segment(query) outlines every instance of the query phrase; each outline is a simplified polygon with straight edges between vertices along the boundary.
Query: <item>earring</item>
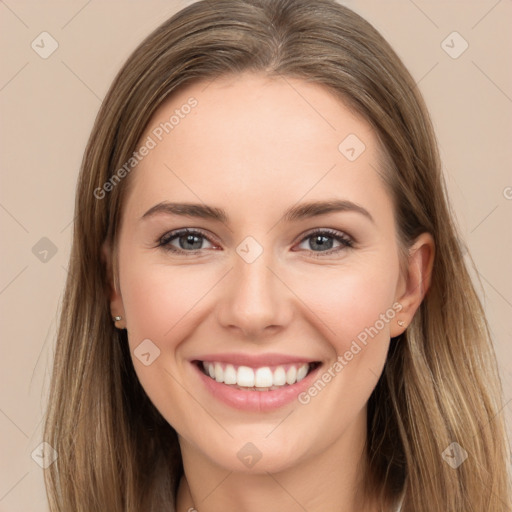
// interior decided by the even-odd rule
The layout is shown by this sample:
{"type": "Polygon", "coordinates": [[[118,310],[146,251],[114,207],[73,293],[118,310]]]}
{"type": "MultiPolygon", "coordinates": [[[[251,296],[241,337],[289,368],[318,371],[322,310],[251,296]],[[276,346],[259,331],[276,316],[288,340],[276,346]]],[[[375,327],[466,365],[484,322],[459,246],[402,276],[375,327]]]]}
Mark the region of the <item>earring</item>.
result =
{"type": "Polygon", "coordinates": [[[405,324],[405,322],[401,320],[398,320],[397,322],[400,327],[403,327],[405,324]]]}
{"type": "Polygon", "coordinates": [[[114,316],[113,319],[114,323],[115,322],[122,320],[122,317],[120,316],[114,316]]]}

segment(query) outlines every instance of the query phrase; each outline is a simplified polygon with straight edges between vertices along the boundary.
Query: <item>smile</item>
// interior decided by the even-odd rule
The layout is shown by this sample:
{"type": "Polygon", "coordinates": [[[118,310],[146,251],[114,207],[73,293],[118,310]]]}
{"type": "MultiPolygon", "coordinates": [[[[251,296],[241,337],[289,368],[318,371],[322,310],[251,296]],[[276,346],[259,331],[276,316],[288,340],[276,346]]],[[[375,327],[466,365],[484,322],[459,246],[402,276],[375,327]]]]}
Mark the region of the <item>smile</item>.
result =
{"type": "Polygon", "coordinates": [[[309,361],[304,358],[279,355],[267,355],[251,356],[239,354],[212,355],[190,360],[191,366],[208,395],[224,404],[236,409],[259,413],[272,411],[293,403],[297,401],[297,396],[311,385],[323,364],[318,361],[309,361]]]}
{"type": "Polygon", "coordinates": [[[236,389],[251,391],[272,391],[283,387],[292,385],[304,379],[312,369],[314,369],[318,363],[302,363],[272,366],[264,366],[256,368],[241,365],[241,366],[219,362],[212,362],[202,361],[199,365],[204,374],[219,383],[231,386],[236,389]]]}

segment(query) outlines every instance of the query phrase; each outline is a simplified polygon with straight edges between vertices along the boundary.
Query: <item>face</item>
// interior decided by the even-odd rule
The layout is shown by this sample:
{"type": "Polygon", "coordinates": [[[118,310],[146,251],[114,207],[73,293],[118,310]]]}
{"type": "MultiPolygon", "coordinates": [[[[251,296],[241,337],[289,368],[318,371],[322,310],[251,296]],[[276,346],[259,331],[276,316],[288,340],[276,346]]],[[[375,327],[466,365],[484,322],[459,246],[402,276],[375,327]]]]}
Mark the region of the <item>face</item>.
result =
{"type": "Polygon", "coordinates": [[[366,403],[382,371],[391,338],[404,330],[397,325],[398,318],[409,321],[402,301],[408,288],[401,276],[392,201],[377,171],[381,164],[376,136],[369,125],[321,86],[294,79],[272,79],[253,73],[188,86],[159,108],[141,141],[148,149],[128,178],[131,183],[124,203],[118,242],[119,289],[112,294],[112,313],[123,316],[136,373],[149,398],[178,433],[183,449],[193,456],[232,471],[278,471],[313,458],[337,445],[358,446],[366,434],[366,403]]]}

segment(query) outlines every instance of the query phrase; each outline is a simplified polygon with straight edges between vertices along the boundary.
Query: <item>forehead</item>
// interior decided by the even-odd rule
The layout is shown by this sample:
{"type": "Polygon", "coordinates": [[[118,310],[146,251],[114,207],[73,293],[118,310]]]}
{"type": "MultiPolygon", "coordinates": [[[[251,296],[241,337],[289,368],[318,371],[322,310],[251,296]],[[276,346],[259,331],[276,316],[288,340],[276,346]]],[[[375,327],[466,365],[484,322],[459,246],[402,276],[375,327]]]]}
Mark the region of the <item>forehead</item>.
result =
{"type": "Polygon", "coordinates": [[[198,142],[215,146],[220,141],[239,157],[257,146],[262,157],[279,155],[291,159],[290,148],[295,155],[299,152],[305,155],[312,149],[336,152],[343,137],[352,132],[365,142],[367,147],[373,145],[373,134],[368,124],[360,116],[348,109],[344,103],[324,86],[289,77],[271,77],[254,73],[244,73],[217,78],[212,81],[196,83],[174,94],[162,104],[148,124],[147,134],[154,132],[156,138],[172,138],[177,149],[184,146],[188,149],[198,142]],[[198,103],[192,108],[188,107],[193,101],[198,103]],[[309,141],[308,145],[301,145],[305,141],[309,141]]]}
{"type": "MultiPolygon", "coordinates": [[[[271,78],[257,74],[246,73],[193,84],[174,94],[161,105],[149,122],[141,142],[152,140],[152,148],[137,166],[131,177],[140,197],[149,197],[152,201],[163,200],[165,195],[195,202],[211,198],[228,204],[237,196],[256,203],[264,197],[273,204],[297,201],[307,193],[310,200],[337,191],[358,196],[368,195],[372,184],[382,189],[378,174],[380,152],[374,132],[367,122],[348,108],[342,101],[323,86],[290,77],[271,78]]],[[[351,197],[357,201],[363,197],[351,197]]]]}

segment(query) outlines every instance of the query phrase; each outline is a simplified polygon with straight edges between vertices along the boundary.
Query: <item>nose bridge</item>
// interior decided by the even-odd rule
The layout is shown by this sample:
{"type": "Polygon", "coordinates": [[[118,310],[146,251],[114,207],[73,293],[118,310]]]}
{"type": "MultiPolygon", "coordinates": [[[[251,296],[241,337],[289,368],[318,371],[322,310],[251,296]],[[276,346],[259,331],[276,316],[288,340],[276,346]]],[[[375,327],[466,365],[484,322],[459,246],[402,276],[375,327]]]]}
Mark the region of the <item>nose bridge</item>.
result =
{"type": "Polygon", "coordinates": [[[284,325],[285,319],[286,300],[283,285],[274,273],[273,252],[271,248],[264,248],[259,244],[259,249],[253,240],[246,240],[240,244],[234,257],[233,269],[230,276],[231,282],[228,288],[228,296],[223,296],[220,317],[220,321],[225,327],[230,326],[238,327],[247,335],[256,335],[267,327],[284,325]]]}

